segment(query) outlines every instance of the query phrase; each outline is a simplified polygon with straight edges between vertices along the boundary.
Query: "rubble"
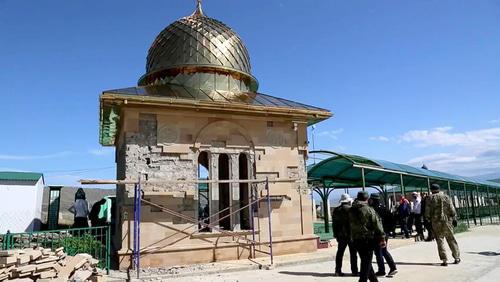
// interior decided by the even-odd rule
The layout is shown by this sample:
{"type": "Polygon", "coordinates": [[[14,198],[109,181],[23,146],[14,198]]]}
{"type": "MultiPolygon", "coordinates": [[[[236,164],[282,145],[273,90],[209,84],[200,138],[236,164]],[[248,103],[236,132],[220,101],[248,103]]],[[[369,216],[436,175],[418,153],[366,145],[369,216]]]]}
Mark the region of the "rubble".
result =
{"type": "Polygon", "coordinates": [[[78,254],[74,256],[67,255],[62,247],[52,251],[49,249],[38,247],[40,248],[16,250],[6,250],[0,251],[0,282],[7,281],[24,281],[28,282],[35,281],[41,282],[50,281],[73,281],[77,282],[90,281],[106,281],[106,278],[99,274],[96,267],[99,261],[93,258],[88,254],[78,254]]]}

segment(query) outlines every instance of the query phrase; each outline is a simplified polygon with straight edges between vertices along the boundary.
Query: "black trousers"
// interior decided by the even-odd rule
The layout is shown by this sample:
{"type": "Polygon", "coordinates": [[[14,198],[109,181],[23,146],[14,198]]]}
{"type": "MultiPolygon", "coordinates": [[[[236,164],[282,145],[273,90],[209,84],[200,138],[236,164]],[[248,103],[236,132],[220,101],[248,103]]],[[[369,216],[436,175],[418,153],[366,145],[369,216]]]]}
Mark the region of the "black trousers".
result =
{"type": "Polygon", "coordinates": [[[414,214],[414,222],[416,229],[417,234],[419,235],[423,235],[422,214],[414,214]]]}
{"type": "Polygon", "coordinates": [[[378,267],[378,271],[381,272],[385,273],[385,269],[384,258],[387,263],[389,267],[390,271],[395,270],[396,266],[391,254],[389,252],[387,247],[388,245],[388,238],[386,235],[386,247],[382,248],[378,245],[375,246],[375,254],[378,267]]]}
{"type": "Polygon", "coordinates": [[[433,240],[434,238],[433,233],[432,226],[430,221],[424,219],[424,226],[428,233],[428,238],[426,239],[433,240]]]}
{"type": "Polygon", "coordinates": [[[401,227],[401,232],[405,234],[403,235],[408,238],[409,237],[408,222],[408,216],[402,216],[399,218],[399,222],[401,227]]]}
{"type": "Polygon", "coordinates": [[[341,273],[342,263],[344,254],[347,247],[349,247],[350,261],[351,271],[354,275],[354,273],[358,273],[357,258],[357,253],[353,243],[348,240],[337,239],[338,245],[336,257],[335,268],[335,272],[337,273],[341,273]]]}
{"type": "Polygon", "coordinates": [[[87,218],[85,217],[75,217],[74,220],[73,228],[84,228],[89,227],[87,218]]]}
{"type": "Polygon", "coordinates": [[[369,281],[373,282],[378,280],[376,276],[372,267],[372,261],[376,243],[374,240],[354,240],[354,245],[361,259],[360,275],[359,282],[365,282],[369,281]]]}

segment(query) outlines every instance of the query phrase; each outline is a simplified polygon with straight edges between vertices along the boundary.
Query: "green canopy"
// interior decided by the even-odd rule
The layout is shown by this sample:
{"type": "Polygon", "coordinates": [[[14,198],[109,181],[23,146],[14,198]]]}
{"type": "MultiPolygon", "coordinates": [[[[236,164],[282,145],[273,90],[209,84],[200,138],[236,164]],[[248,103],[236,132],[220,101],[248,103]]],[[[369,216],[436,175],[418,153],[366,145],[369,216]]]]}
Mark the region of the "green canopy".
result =
{"type": "Polygon", "coordinates": [[[332,156],[318,163],[308,167],[308,179],[309,183],[331,188],[363,187],[389,185],[400,185],[404,187],[406,191],[427,189],[430,183],[437,183],[447,189],[460,185],[462,187],[471,186],[492,189],[500,189],[500,183],[475,179],[422,168],[418,168],[407,165],[381,160],[375,160],[355,155],[344,154],[328,151],[313,151],[309,153],[319,153],[331,155],[332,156]]]}

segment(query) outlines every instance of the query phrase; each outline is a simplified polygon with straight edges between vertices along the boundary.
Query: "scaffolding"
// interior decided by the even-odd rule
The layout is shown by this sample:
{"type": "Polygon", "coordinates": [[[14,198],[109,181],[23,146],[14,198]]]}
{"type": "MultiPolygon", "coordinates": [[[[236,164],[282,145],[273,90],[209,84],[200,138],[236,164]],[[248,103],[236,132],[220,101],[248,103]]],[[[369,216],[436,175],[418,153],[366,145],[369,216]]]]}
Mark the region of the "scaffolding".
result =
{"type": "MultiPolygon", "coordinates": [[[[263,179],[239,180],[191,180],[141,181],[140,174],[137,180],[79,180],[82,185],[110,184],[121,185],[134,185],[134,214],[133,239],[132,266],[136,273],[136,278],[140,280],[140,268],[141,246],[140,242],[141,234],[140,226],[141,220],[141,204],[144,203],[153,206],[161,211],[184,220],[192,224],[185,230],[197,225],[202,227],[190,234],[191,235],[205,228],[217,231],[222,236],[229,236],[234,238],[238,238],[237,243],[240,244],[240,238],[250,249],[250,254],[252,259],[256,258],[256,252],[262,253],[268,255],[270,260],[270,266],[274,265],[273,244],[271,210],[271,198],[276,197],[288,197],[285,195],[271,195],[269,183],[296,183],[301,179],[270,179],[267,177],[263,179]],[[247,204],[232,211],[233,206],[231,205],[206,218],[200,220],[183,214],[155,203],[150,200],[143,199],[147,192],[142,189],[142,185],[159,184],[214,184],[216,185],[225,183],[246,183],[252,185],[250,188],[250,196],[247,204]],[[232,216],[245,209],[249,209],[251,228],[250,233],[253,239],[248,239],[237,232],[224,230],[216,225],[224,219],[232,216]],[[256,240],[256,233],[261,231],[255,229],[255,213],[259,214],[259,205],[255,204],[265,201],[267,207],[268,229],[269,237],[268,252],[261,249],[262,243],[256,240]],[[264,184],[265,196],[258,192],[258,184],[264,184]],[[228,210],[229,212],[221,217],[217,217],[228,210]]],[[[154,253],[154,250],[146,250],[150,253],[154,253]]]]}

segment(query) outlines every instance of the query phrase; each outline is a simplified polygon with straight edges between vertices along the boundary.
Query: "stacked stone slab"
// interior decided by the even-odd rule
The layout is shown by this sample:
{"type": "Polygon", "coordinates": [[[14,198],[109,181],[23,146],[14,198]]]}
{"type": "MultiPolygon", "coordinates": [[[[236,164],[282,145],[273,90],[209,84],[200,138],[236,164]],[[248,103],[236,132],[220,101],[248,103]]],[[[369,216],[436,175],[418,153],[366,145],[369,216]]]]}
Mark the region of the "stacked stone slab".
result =
{"type": "Polygon", "coordinates": [[[99,275],[96,268],[98,261],[87,254],[78,254],[74,256],[69,256],[64,252],[64,248],[62,247],[52,251],[49,249],[41,248],[14,250],[6,250],[0,251],[0,281],[37,281],[41,282],[46,281],[103,281],[103,277],[99,275]]]}

